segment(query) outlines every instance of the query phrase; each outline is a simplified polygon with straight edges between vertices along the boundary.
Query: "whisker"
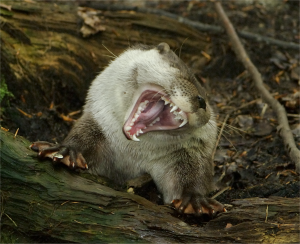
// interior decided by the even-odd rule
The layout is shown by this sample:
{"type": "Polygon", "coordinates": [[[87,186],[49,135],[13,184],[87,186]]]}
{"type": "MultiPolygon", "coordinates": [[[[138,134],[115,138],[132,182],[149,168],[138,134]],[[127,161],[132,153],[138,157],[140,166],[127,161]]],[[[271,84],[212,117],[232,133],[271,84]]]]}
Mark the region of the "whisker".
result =
{"type": "MultiPolygon", "coordinates": [[[[229,131],[225,130],[226,124],[223,129],[223,132],[227,134],[228,135],[232,135],[229,131]]],[[[219,127],[217,128],[219,133],[220,133],[221,129],[219,127]]]]}
{"type": "MultiPolygon", "coordinates": [[[[212,155],[212,159],[214,158],[217,147],[219,143],[220,139],[222,135],[222,132],[225,126],[227,119],[228,121],[229,115],[226,115],[225,119],[224,120],[221,128],[216,142],[215,145],[212,155]]],[[[226,138],[224,135],[223,136],[226,138]]]]}
{"type": "Polygon", "coordinates": [[[119,57],[117,56],[113,53],[103,44],[102,45],[103,47],[116,58],[119,57]]]}
{"type": "MultiPolygon", "coordinates": [[[[232,130],[236,132],[242,132],[242,133],[246,134],[247,132],[234,126],[227,124],[226,123],[226,127],[227,127],[232,130]]],[[[238,134],[242,135],[240,133],[238,134]]]]}
{"type": "Polygon", "coordinates": [[[180,58],[181,54],[182,47],[184,43],[188,38],[187,36],[184,41],[182,43],[180,48],[178,57],[180,58]]]}
{"type": "MultiPolygon", "coordinates": [[[[163,91],[167,93],[168,90],[167,89],[163,89],[158,91],[156,91],[158,92],[154,94],[152,98],[158,94],[160,94],[158,93],[163,91]]],[[[171,91],[170,88],[169,91],[171,91]]]]}
{"type": "Polygon", "coordinates": [[[105,55],[106,54],[102,55],[102,56],[109,57],[113,59],[117,58],[115,56],[105,55]]]}
{"type": "Polygon", "coordinates": [[[230,139],[228,138],[223,134],[223,136],[230,144],[233,148],[236,153],[237,151],[237,149],[236,148],[230,139]]]}

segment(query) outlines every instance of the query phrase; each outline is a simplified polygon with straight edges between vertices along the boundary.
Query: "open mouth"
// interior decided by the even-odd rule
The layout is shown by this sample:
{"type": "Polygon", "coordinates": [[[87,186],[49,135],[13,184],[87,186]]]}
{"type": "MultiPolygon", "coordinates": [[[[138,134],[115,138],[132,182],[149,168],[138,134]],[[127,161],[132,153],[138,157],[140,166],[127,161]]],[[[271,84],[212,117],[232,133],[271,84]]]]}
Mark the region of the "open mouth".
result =
{"type": "Polygon", "coordinates": [[[151,90],[145,90],[141,95],[137,101],[133,109],[125,123],[123,127],[123,131],[125,135],[128,139],[136,141],[140,141],[137,137],[142,134],[152,131],[167,130],[171,130],[179,128],[183,126],[188,123],[187,114],[184,112],[169,99],[167,95],[160,92],[155,91],[151,90]]]}

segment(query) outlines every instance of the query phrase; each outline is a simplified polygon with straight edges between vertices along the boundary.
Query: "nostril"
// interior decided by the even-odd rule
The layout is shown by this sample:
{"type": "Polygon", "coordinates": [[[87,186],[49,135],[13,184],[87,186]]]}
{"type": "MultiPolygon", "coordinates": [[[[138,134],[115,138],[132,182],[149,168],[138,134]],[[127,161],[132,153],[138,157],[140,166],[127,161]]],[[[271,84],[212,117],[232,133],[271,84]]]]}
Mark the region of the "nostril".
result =
{"type": "Polygon", "coordinates": [[[199,108],[201,108],[205,110],[206,110],[206,103],[204,99],[199,95],[197,97],[199,104],[199,108]]]}

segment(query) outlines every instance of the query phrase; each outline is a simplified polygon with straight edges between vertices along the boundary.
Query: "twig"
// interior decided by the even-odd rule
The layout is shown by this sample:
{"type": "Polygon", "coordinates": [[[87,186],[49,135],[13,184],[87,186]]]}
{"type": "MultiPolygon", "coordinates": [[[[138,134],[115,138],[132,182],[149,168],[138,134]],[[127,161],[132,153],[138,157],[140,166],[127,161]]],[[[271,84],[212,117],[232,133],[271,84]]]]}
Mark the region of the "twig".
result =
{"type": "Polygon", "coordinates": [[[15,139],[19,131],[19,128],[18,128],[15,133],[13,138],[15,139]]]}
{"type": "Polygon", "coordinates": [[[218,192],[213,196],[210,198],[214,199],[220,195],[224,192],[230,189],[232,187],[228,186],[226,187],[220,191],[218,192]]]}
{"type": "Polygon", "coordinates": [[[260,93],[262,98],[269,104],[276,113],[279,124],[277,128],[278,132],[283,139],[284,144],[291,159],[295,164],[296,170],[299,174],[300,170],[300,152],[296,145],[294,140],[293,135],[289,126],[286,112],[283,106],[275,99],[271,95],[264,85],[260,74],[257,69],[251,61],[239,39],[235,31],[233,26],[224,11],[220,2],[216,2],[215,5],[216,10],[226,31],[228,35],[233,49],[236,55],[242,62],[249,73],[252,77],[256,87],[260,93]]]}
{"type": "Polygon", "coordinates": [[[252,33],[245,31],[238,31],[239,36],[244,38],[245,39],[254,40],[252,41],[261,42],[265,42],[265,44],[274,45],[284,48],[298,50],[299,52],[299,44],[296,43],[283,41],[275,39],[270,37],[262,36],[258,34],[252,33]]]}
{"type": "Polygon", "coordinates": [[[12,222],[17,228],[17,225],[13,220],[8,214],[4,213],[12,222]]]}
{"type": "MultiPolygon", "coordinates": [[[[134,11],[144,13],[156,14],[155,15],[168,17],[176,20],[179,22],[192,27],[198,30],[215,34],[221,34],[225,31],[219,26],[211,25],[202,23],[195,21],[190,20],[186,18],[163,10],[157,9],[146,8],[126,6],[106,4],[99,2],[89,2],[88,6],[97,9],[113,11],[120,11],[124,10],[129,11],[134,11]]],[[[243,38],[258,42],[264,42],[270,45],[275,45],[287,49],[293,49],[299,51],[299,45],[296,43],[283,41],[253,33],[245,31],[238,31],[238,34],[243,38]]],[[[83,6],[87,6],[84,0],[85,5],[83,6]]]]}
{"type": "Polygon", "coordinates": [[[266,210],[266,214],[265,223],[267,223],[268,213],[268,206],[267,204],[266,210]]]}

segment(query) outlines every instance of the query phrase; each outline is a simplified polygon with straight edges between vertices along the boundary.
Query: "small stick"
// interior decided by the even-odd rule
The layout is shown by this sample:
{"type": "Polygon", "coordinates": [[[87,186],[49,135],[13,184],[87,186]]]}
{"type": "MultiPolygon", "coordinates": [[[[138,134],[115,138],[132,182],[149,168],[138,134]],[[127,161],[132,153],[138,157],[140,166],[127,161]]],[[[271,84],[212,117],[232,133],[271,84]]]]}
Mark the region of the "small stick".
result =
{"type": "Polygon", "coordinates": [[[15,139],[18,133],[19,129],[20,128],[18,128],[15,133],[14,135],[14,139],[15,139]]]}
{"type": "Polygon", "coordinates": [[[12,222],[17,228],[17,225],[13,220],[8,214],[4,213],[12,222]]]}
{"type": "Polygon", "coordinates": [[[224,11],[222,6],[220,2],[215,2],[215,7],[224,28],[225,28],[231,43],[232,48],[239,59],[240,59],[251,76],[257,89],[261,94],[261,96],[272,108],[275,113],[276,113],[279,125],[278,124],[277,130],[280,135],[283,139],[283,142],[289,155],[291,159],[295,164],[297,173],[300,173],[300,150],[296,146],[291,130],[289,126],[286,112],[283,106],[275,99],[272,96],[269,92],[265,87],[262,80],[261,75],[257,69],[251,61],[244,48],[232,24],[224,11]]]}
{"type": "Polygon", "coordinates": [[[218,192],[213,196],[210,198],[214,199],[220,195],[224,192],[230,189],[232,187],[228,186],[226,187],[220,191],[218,192]]]}
{"type": "Polygon", "coordinates": [[[267,204],[266,213],[265,223],[267,223],[268,213],[268,206],[267,204]]]}

